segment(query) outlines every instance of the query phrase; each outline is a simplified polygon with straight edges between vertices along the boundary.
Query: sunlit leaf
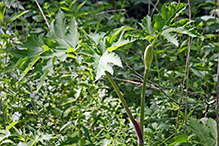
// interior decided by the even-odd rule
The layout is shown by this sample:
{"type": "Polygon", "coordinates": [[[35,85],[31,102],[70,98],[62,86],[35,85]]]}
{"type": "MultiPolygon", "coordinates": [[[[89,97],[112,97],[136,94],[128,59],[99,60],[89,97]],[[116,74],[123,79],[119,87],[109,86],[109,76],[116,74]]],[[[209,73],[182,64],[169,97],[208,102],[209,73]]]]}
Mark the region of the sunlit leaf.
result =
{"type": "Polygon", "coordinates": [[[79,34],[77,30],[77,23],[74,17],[69,24],[70,27],[68,31],[66,28],[66,23],[64,17],[64,13],[61,11],[59,11],[56,16],[54,21],[51,23],[49,32],[47,36],[50,38],[55,39],[57,42],[59,46],[63,48],[63,47],[67,48],[69,46],[73,48],[75,48],[79,41],[79,34]]]}

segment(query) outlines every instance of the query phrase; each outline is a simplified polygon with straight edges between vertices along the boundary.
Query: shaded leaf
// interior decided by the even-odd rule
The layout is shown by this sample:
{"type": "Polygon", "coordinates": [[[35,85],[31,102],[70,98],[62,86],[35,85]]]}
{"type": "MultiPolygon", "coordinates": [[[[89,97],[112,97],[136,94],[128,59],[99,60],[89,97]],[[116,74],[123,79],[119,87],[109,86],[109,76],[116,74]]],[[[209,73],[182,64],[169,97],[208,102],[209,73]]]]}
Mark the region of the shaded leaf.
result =
{"type": "Polygon", "coordinates": [[[161,30],[165,27],[163,26],[170,26],[171,22],[186,8],[187,4],[181,3],[173,3],[175,4],[171,4],[168,8],[166,4],[163,5],[161,14],[154,15],[155,22],[154,27],[158,32],[163,31],[161,30]]]}
{"type": "Polygon", "coordinates": [[[215,142],[215,140],[214,139],[210,137],[210,133],[208,127],[205,125],[199,122],[201,121],[193,118],[190,118],[189,124],[187,126],[189,129],[190,130],[195,134],[197,135],[198,141],[204,145],[209,146],[213,146],[215,142]]]}
{"type": "Polygon", "coordinates": [[[197,76],[201,78],[204,78],[204,75],[203,75],[197,70],[193,68],[190,68],[193,73],[197,76]]]}

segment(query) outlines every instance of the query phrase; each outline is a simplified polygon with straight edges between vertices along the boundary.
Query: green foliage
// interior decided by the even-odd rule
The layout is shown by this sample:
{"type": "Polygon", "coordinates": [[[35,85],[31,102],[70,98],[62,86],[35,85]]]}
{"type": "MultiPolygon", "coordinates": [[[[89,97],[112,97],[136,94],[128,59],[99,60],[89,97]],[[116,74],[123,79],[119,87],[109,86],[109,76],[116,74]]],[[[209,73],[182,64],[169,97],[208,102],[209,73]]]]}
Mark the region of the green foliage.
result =
{"type": "Polygon", "coordinates": [[[196,136],[197,143],[204,145],[211,146],[216,146],[217,135],[216,132],[217,128],[216,123],[213,119],[209,118],[203,118],[200,120],[196,120],[198,119],[191,118],[189,123],[188,126],[188,127],[196,136]]]}
{"type": "Polygon", "coordinates": [[[122,67],[122,64],[120,59],[114,52],[110,52],[118,48],[134,41],[136,40],[134,39],[130,40],[126,39],[126,41],[123,37],[124,31],[132,29],[129,27],[121,27],[112,34],[109,34],[105,33],[93,34],[89,35],[84,31],[83,31],[86,41],[87,42],[81,44],[84,49],[83,49],[81,53],[86,55],[87,57],[86,61],[92,65],[94,69],[95,77],[96,75],[95,80],[97,80],[103,75],[105,75],[105,70],[112,74],[113,74],[113,70],[112,65],[116,65],[122,67]]]}
{"type": "Polygon", "coordinates": [[[111,86],[104,76],[106,71],[110,72],[119,89],[121,94],[125,99],[134,118],[139,120],[140,114],[140,98],[145,64],[142,60],[146,46],[153,45],[153,60],[147,84],[145,103],[143,137],[146,145],[216,145],[216,126],[214,101],[217,96],[216,89],[216,73],[218,52],[217,34],[214,33],[218,28],[218,18],[213,17],[216,3],[200,0],[192,5],[192,20],[188,20],[188,8],[186,3],[179,3],[167,4],[160,2],[155,6],[156,1],[151,1],[151,17],[147,15],[148,2],[139,0],[135,1],[101,1],[67,0],[63,1],[37,0],[50,24],[48,28],[40,11],[36,5],[35,1],[20,1],[12,0],[0,3],[0,117],[0,145],[48,145],[94,145],[137,145],[137,136],[119,99],[111,86]],[[185,108],[186,84],[183,94],[181,93],[182,82],[184,76],[188,44],[188,36],[193,37],[190,55],[190,64],[188,88],[188,124],[185,125],[185,108]],[[177,136],[173,136],[176,130],[175,123],[178,109],[180,109],[177,136]],[[181,94],[183,98],[181,107],[179,103],[181,94]],[[187,126],[187,134],[183,133],[187,126]],[[142,19],[141,23],[137,22],[142,19]]]}

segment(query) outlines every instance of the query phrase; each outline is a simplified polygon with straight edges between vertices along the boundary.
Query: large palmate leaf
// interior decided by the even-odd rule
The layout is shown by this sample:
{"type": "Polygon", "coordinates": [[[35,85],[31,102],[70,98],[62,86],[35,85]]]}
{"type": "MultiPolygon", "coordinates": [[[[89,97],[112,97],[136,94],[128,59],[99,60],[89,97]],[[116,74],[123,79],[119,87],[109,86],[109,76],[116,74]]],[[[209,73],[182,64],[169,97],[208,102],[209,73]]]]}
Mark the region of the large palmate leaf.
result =
{"type": "Polygon", "coordinates": [[[171,22],[186,8],[187,4],[181,3],[174,3],[167,7],[167,5],[163,5],[162,10],[160,14],[154,15],[154,19],[155,23],[154,24],[154,28],[159,32],[161,32],[165,25],[166,26],[170,26],[171,22]]]}
{"type": "Polygon", "coordinates": [[[96,48],[92,48],[89,46],[85,44],[82,44],[83,47],[87,49],[82,51],[82,53],[89,55],[90,58],[87,59],[87,62],[91,63],[92,67],[93,66],[95,74],[95,80],[97,80],[103,75],[105,75],[105,70],[106,70],[112,74],[113,74],[113,70],[112,66],[115,65],[122,67],[122,64],[120,59],[118,55],[117,55],[113,52],[107,52],[109,51],[105,49],[105,47],[104,43],[101,42],[103,46],[102,47],[98,49],[96,48]]]}
{"type": "Polygon", "coordinates": [[[67,48],[69,46],[73,48],[75,48],[77,45],[79,41],[79,34],[77,30],[77,24],[75,18],[72,19],[70,23],[70,27],[69,30],[65,28],[67,28],[67,27],[65,23],[64,14],[62,11],[59,11],[56,16],[54,21],[51,23],[49,32],[47,36],[50,38],[55,39],[57,42],[59,47],[62,47],[67,48]]]}
{"type": "Polygon", "coordinates": [[[77,30],[77,26],[75,20],[76,19],[72,19],[70,23],[69,29],[67,29],[65,24],[63,20],[64,14],[63,12],[59,11],[56,17],[55,22],[52,22],[49,32],[47,36],[48,37],[35,37],[33,36],[29,37],[27,41],[22,46],[18,46],[18,48],[14,50],[10,50],[13,57],[10,61],[10,63],[6,71],[10,71],[16,68],[20,68],[21,72],[19,79],[20,80],[22,80],[27,74],[32,75],[34,74],[34,80],[37,84],[37,91],[39,90],[47,76],[49,72],[53,71],[54,64],[57,59],[61,61],[63,61],[66,59],[67,55],[66,51],[68,50],[68,47],[74,48],[78,45],[79,34],[77,30]]]}
{"type": "MultiPolygon", "coordinates": [[[[106,38],[109,39],[109,37],[104,36],[107,34],[103,33],[99,34],[100,35],[94,34],[89,35],[84,32],[82,32],[86,35],[84,35],[87,39],[87,43],[83,43],[81,44],[84,49],[80,52],[88,56],[86,60],[86,61],[92,65],[94,70],[95,76],[95,80],[97,80],[103,75],[105,75],[105,71],[107,71],[112,74],[113,74],[113,70],[112,66],[115,65],[122,67],[122,64],[120,59],[118,55],[113,52],[109,52],[107,49],[110,45],[109,40],[107,43],[106,38]]],[[[111,41],[111,44],[113,44],[113,41],[111,41]]],[[[110,38],[111,40],[113,39],[111,38],[110,38]]],[[[115,46],[118,47],[120,46],[115,46]]]]}

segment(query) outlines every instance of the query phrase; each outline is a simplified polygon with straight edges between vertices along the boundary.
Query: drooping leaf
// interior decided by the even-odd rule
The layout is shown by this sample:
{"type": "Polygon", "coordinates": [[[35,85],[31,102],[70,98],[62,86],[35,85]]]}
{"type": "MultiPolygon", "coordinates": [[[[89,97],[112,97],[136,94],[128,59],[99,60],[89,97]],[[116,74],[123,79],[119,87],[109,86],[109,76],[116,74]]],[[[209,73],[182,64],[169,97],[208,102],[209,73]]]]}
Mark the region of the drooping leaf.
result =
{"type": "Polygon", "coordinates": [[[177,46],[179,45],[177,38],[175,34],[173,34],[169,33],[173,30],[171,28],[169,29],[164,29],[166,30],[162,31],[162,34],[168,41],[177,46]]]}
{"type": "Polygon", "coordinates": [[[163,35],[168,41],[172,43],[178,47],[179,44],[177,38],[176,34],[173,34],[173,32],[175,32],[181,34],[185,34],[192,37],[198,37],[202,39],[204,39],[204,37],[198,33],[195,29],[195,27],[191,26],[188,25],[193,22],[188,19],[183,19],[183,20],[173,23],[172,25],[168,27],[164,27],[162,32],[161,35],[163,35]]]}
{"type": "Polygon", "coordinates": [[[18,49],[12,50],[11,49],[11,54],[12,54],[14,58],[11,61],[10,59],[10,63],[6,71],[9,71],[18,67],[22,69],[23,68],[24,70],[21,75],[19,79],[20,80],[24,79],[23,78],[28,72],[31,68],[39,59],[39,54],[43,52],[43,50],[41,46],[43,45],[43,41],[42,41],[41,37],[37,37],[31,36],[32,37],[28,38],[27,42],[25,42],[25,44],[21,46],[18,46],[18,49]]]}
{"type": "Polygon", "coordinates": [[[28,39],[23,45],[17,46],[19,48],[11,51],[13,58],[11,59],[7,69],[7,71],[10,71],[16,68],[20,68],[21,72],[19,80],[21,80],[28,74],[34,74],[34,81],[36,82],[37,86],[37,91],[39,90],[46,78],[49,72],[51,72],[53,69],[54,64],[57,59],[61,61],[63,61],[66,59],[67,55],[66,51],[68,50],[68,47],[72,48],[76,49],[75,48],[78,44],[79,38],[79,34],[77,30],[77,25],[75,19],[73,18],[70,23],[69,26],[65,25],[64,17],[64,13],[60,11],[59,11],[54,22],[52,22],[51,27],[47,36],[48,37],[36,37],[32,36],[28,38],[28,39]]]}

